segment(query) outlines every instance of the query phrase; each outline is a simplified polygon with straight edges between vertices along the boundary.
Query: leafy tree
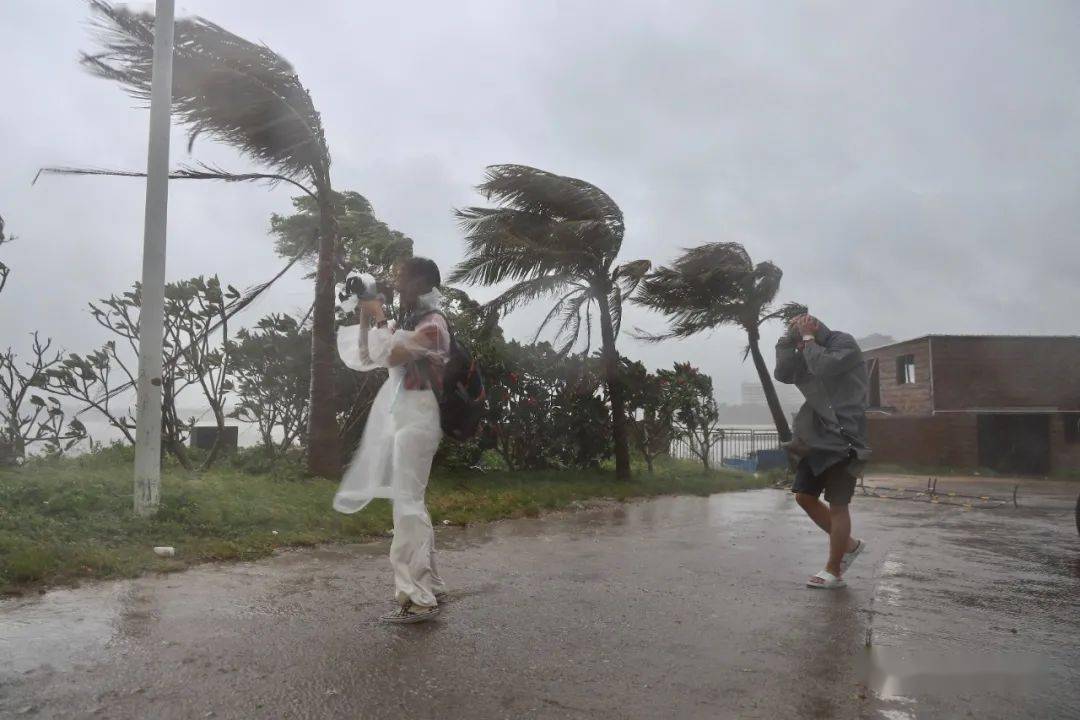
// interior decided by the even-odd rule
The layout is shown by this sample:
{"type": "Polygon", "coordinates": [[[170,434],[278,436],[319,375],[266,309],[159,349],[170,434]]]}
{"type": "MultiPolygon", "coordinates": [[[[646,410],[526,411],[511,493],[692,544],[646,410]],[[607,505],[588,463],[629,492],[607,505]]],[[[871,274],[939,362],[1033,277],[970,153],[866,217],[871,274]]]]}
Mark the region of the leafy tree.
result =
{"type": "MultiPolygon", "coordinates": [[[[117,351],[116,341],[110,340],[101,348],[85,355],[71,354],[64,358],[58,366],[49,369],[46,377],[47,389],[53,394],[71,399],[81,404],[83,409],[78,414],[92,410],[104,417],[111,426],[120,432],[129,444],[134,445],[135,417],[126,403],[118,409],[113,402],[119,394],[117,381],[130,382],[132,376],[117,351]]],[[[165,408],[172,409],[173,402],[170,394],[163,402],[163,438],[170,438],[169,423],[174,420],[175,413],[167,413],[165,408]]],[[[171,389],[173,383],[165,381],[162,385],[171,389]]],[[[166,449],[172,452],[170,444],[166,441],[166,449]]]]}
{"type": "Polygon", "coordinates": [[[716,443],[720,422],[718,409],[711,378],[688,363],[675,363],[673,370],[660,370],[657,374],[661,385],[669,395],[675,420],[674,433],[687,442],[692,453],[701,460],[707,471],[710,467],[710,456],[712,448],[716,443]]]}
{"type": "Polygon", "coordinates": [[[631,436],[637,449],[646,461],[649,473],[653,472],[656,458],[669,452],[671,441],[674,409],[667,382],[654,373],[649,373],[641,362],[634,362],[624,358],[624,376],[629,389],[627,405],[631,420],[631,436]]]}
{"type": "Polygon", "coordinates": [[[229,353],[237,380],[237,402],[230,416],[257,425],[263,447],[271,458],[302,441],[307,422],[307,395],[310,379],[310,329],[302,328],[296,319],[287,315],[274,314],[261,319],[254,329],[241,329],[230,343],[229,353]]]}
{"type": "Polygon", "coordinates": [[[488,285],[512,281],[513,285],[486,306],[490,311],[505,313],[522,304],[547,296],[556,300],[537,332],[537,337],[557,319],[556,340],[564,340],[558,351],[565,355],[576,346],[584,329],[586,354],[591,341],[594,306],[598,315],[605,379],[610,402],[617,478],[628,479],[630,472],[624,386],[620,377],[616,341],[621,325],[623,299],[633,293],[650,265],[646,260],[616,266],[625,231],[622,211],[606,193],[590,183],[521,165],[501,165],[489,167],[486,180],[477,190],[496,205],[490,208],[472,207],[456,212],[467,234],[467,255],[452,274],[452,281],[488,285]]]}
{"type": "Polygon", "coordinates": [[[687,251],[669,267],[661,267],[648,275],[634,301],[669,316],[670,329],[667,333],[642,336],[653,341],[687,337],[726,324],[737,324],[747,333],[748,345],[743,355],[752,357],[781,441],[791,440],[791,432],[759,345],[761,325],[771,320],[791,318],[806,311],[805,306],[790,302],[778,309],[772,309],[782,276],[780,268],[770,262],[754,264],[743,246],[736,243],[710,243],[687,251]]]}
{"type": "Polygon", "coordinates": [[[493,447],[511,469],[586,467],[595,466],[612,454],[609,413],[604,399],[597,395],[602,375],[602,362],[597,358],[565,357],[546,342],[530,346],[510,341],[502,347],[500,353],[485,364],[488,393],[488,421],[493,447]]]}
{"type": "MultiPolygon", "coordinates": [[[[340,281],[352,270],[369,273],[387,282],[394,266],[399,260],[412,255],[413,241],[401,232],[390,228],[376,217],[370,203],[361,195],[353,191],[333,192],[332,205],[340,237],[339,252],[335,260],[336,279],[340,281]]],[[[300,257],[309,264],[317,263],[317,255],[310,239],[318,233],[320,220],[318,204],[309,196],[299,196],[292,199],[295,213],[286,216],[275,214],[271,217],[271,234],[275,236],[275,250],[283,257],[300,257]]]]}
{"type": "Polygon", "coordinates": [[[219,278],[215,275],[208,279],[200,277],[167,285],[165,293],[165,343],[174,353],[176,371],[190,384],[199,388],[213,415],[218,432],[214,445],[204,461],[201,469],[208,469],[219,456],[224,439],[226,418],[225,407],[226,396],[234,389],[230,364],[231,346],[228,335],[227,300],[239,298],[240,294],[233,286],[222,289],[219,278]]]}
{"type": "MultiPolygon", "coordinates": [[[[109,296],[89,305],[91,315],[96,322],[116,337],[108,341],[100,348],[85,355],[71,353],[47,373],[47,389],[55,395],[72,399],[83,406],[82,412],[92,410],[100,414],[131,444],[135,443],[135,418],[129,403],[121,402],[118,408],[115,402],[134,386],[137,372],[139,319],[142,297],[140,284],[136,283],[131,290],[109,296]]],[[[192,383],[177,362],[165,362],[162,373],[162,432],[163,446],[184,468],[191,468],[185,446],[188,425],[177,414],[176,397],[192,383]]],[[[165,315],[166,337],[170,334],[168,326],[172,319],[165,315]]]]}
{"type": "Polygon", "coordinates": [[[47,374],[61,362],[61,353],[52,350],[52,340],[41,342],[38,333],[33,333],[32,359],[21,365],[11,348],[0,354],[0,441],[0,464],[5,464],[25,458],[28,450],[34,444],[44,444],[49,451],[60,453],[89,438],[85,427],[76,417],[65,423],[66,415],[57,398],[34,391],[45,391],[47,374]]]}
{"type": "MultiPolygon", "coordinates": [[[[240,293],[230,286],[223,290],[217,277],[207,279],[200,277],[167,285],[164,322],[164,346],[169,356],[162,368],[162,445],[184,468],[191,469],[192,464],[186,449],[186,439],[195,419],[178,417],[177,403],[179,396],[193,386],[200,388],[219,428],[219,443],[223,435],[225,398],[233,388],[228,355],[228,326],[224,319],[227,298],[236,298],[240,293]]],[[[98,349],[85,355],[70,354],[46,373],[46,388],[53,394],[71,399],[103,416],[131,444],[135,443],[135,418],[128,403],[115,404],[134,386],[137,370],[140,313],[142,298],[141,287],[137,282],[132,289],[89,304],[91,315],[96,322],[115,336],[98,349]]],[[[204,469],[215,461],[219,451],[212,451],[203,464],[204,469]]]]}

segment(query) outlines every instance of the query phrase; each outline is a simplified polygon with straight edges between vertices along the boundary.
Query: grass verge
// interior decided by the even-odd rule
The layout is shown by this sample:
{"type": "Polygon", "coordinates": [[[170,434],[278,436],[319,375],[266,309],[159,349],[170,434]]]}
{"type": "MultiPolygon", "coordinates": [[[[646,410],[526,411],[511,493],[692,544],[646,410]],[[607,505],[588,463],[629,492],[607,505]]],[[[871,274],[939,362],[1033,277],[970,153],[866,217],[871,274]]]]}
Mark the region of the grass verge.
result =
{"type": "MultiPolygon", "coordinates": [[[[270,554],[275,548],[333,542],[354,542],[385,535],[392,524],[389,504],[378,500],[357,515],[336,514],[329,506],[337,483],[318,479],[301,480],[287,474],[251,474],[224,467],[198,476],[168,468],[163,476],[161,509],[154,518],[137,518],[132,511],[132,473],[130,465],[105,457],[37,461],[21,468],[0,470],[0,594],[11,594],[51,584],[72,584],[81,579],[131,577],[149,571],[174,571],[196,563],[217,560],[250,560],[270,554]],[[177,557],[165,559],[152,554],[152,546],[175,546],[177,557]]],[[[653,476],[640,470],[631,482],[619,482],[605,471],[562,471],[461,473],[437,472],[428,491],[428,506],[436,523],[468,524],[505,518],[530,517],[569,506],[576,501],[604,498],[620,500],[669,494],[701,495],[767,486],[769,479],[731,471],[704,472],[697,464],[675,462],[659,463],[653,476]]]]}

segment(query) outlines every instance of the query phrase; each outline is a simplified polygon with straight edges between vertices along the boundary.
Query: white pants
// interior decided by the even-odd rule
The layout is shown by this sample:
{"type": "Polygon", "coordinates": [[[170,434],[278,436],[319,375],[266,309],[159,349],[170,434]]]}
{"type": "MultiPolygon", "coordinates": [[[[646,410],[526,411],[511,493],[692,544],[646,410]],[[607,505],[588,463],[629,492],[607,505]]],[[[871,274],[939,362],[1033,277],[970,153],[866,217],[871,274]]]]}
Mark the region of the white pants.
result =
{"type": "Polygon", "coordinates": [[[390,551],[390,561],[394,572],[395,596],[398,603],[403,604],[408,601],[421,606],[436,606],[435,593],[441,593],[446,587],[438,572],[435,555],[433,526],[426,507],[419,511],[403,509],[400,504],[395,504],[393,512],[394,535],[390,551]]]}
{"type": "Polygon", "coordinates": [[[433,458],[441,439],[438,417],[438,406],[431,391],[402,391],[391,412],[393,432],[390,450],[390,483],[394,489],[393,506],[394,535],[390,551],[390,560],[394,575],[396,600],[402,604],[408,601],[421,606],[436,606],[435,593],[443,591],[445,586],[436,567],[433,525],[424,500],[433,458]]]}

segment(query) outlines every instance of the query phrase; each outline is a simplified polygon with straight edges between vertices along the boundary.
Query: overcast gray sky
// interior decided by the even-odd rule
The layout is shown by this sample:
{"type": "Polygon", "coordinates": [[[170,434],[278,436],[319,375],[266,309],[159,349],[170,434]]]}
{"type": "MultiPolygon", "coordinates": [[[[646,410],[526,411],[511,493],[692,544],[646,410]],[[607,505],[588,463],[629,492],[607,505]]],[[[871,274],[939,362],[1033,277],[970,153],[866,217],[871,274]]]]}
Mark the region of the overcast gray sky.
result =
{"type": "MultiPolygon", "coordinates": [[[[1080,275],[1080,2],[653,2],[485,1],[382,3],[279,0],[180,0],[178,12],[205,16],[243,36],[265,42],[292,62],[322,113],[334,162],[333,183],[368,196],[382,219],[415,238],[417,252],[435,258],[446,271],[459,258],[463,246],[450,209],[479,201],[472,190],[486,165],[513,161],[583,178],[606,189],[622,207],[628,224],[622,258],[668,262],[684,247],[717,240],[742,242],[756,260],[773,260],[785,270],[781,299],[799,299],[836,329],[907,337],[932,332],[1077,332],[1076,278],[1080,275]]],[[[0,212],[19,241],[0,250],[14,274],[0,300],[0,344],[23,347],[34,328],[81,352],[105,339],[89,319],[85,302],[128,287],[139,276],[144,196],[141,180],[48,178],[30,187],[36,168],[49,163],[144,168],[148,116],[114,85],[88,76],[77,65],[77,50],[92,48],[85,4],[76,0],[2,0],[3,110],[0,115],[0,212]]],[[[215,273],[238,287],[266,279],[280,267],[267,234],[270,213],[289,211],[287,188],[173,182],[170,199],[168,274],[171,279],[215,273]]],[[[713,375],[720,400],[737,402],[739,383],[755,375],[741,360],[741,333],[725,329],[689,341],[649,347],[623,336],[621,351],[654,367],[687,358],[713,375]]],[[[269,311],[307,309],[312,289],[297,271],[248,314],[248,322],[269,311]]],[[[243,171],[252,166],[230,150],[202,139],[188,157],[181,129],[174,129],[173,161],[205,160],[243,171]]],[[[503,322],[510,334],[527,338],[541,313],[536,307],[503,322]]],[[[625,325],[660,329],[660,320],[634,310],[625,325]]]]}

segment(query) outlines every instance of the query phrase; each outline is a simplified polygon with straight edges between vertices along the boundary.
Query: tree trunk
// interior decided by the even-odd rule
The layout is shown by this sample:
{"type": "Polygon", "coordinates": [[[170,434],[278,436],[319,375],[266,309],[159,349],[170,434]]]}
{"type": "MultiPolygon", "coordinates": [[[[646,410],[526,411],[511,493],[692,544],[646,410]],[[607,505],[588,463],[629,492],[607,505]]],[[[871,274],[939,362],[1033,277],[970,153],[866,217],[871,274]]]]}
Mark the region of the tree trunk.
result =
{"type": "Polygon", "coordinates": [[[353,403],[344,419],[339,433],[340,449],[343,458],[353,454],[359,445],[372,407],[378,392],[386,378],[386,372],[372,371],[358,375],[352,389],[353,403]]]}
{"type": "Polygon", "coordinates": [[[175,457],[182,467],[186,470],[191,470],[191,464],[180,436],[180,421],[176,414],[173,380],[169,378],[164,378],[162,386],[163,393],[162,406],[162,431],[165,450],[175,457]]]}
{"type": "Polygon", "coordinates": [[[334,263],[337,241],[337,224],[334,218],[329,186],[318,188],[320,220],[315,296],[313,315],[311,380],[309,394],[308,443],[308,470],[313,475],[334,479],[339,476],[341,467],[340,446],[336,419],[334,370],[335,358],[334,317],[334,263]]]}
{"type": "Polygon", "coordinates": [[[748,330],[750,352],[761,383],[766,400],[781,442],[789,442],[793,437],[786,417],[780,404],[772,378],[759,348],[759,334],[756,328],[748,330]]]}
{"type": "Polygon", "coordinates": [[[210,452],[200,468],[200,471],[206,471],[214,464],[220,455],[222,446],[224,442],[225,418],[223,410],[219,404],[213,403],[211,409],[214,415],[217,431],[214,444],[210,452]]]}
{"type": "Polygon", "coordinates": [[[621,480],[629,480],[631,476],[624,389],[619,367],[614,331],[607,292],[597,292],[597,300],[600,312],[600,320],[606,381],[611,405],[614,447],[616,466],[616,479],[621,480]]]}

